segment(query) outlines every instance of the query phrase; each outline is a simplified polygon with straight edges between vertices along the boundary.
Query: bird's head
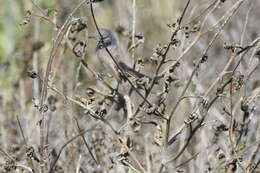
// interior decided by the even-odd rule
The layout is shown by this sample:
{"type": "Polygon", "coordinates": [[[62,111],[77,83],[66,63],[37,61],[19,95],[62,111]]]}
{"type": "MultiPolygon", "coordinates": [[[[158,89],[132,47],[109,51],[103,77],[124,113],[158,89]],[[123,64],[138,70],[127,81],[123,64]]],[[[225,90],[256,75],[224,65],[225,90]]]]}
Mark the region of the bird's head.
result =
{"type": "Polygon", "coordinates": [[[109,29],[100,29],[100,34],[98,33],[93,36],[88,37],[91,38],[93,38],[97,40],[96,50],[104,48],[104,44],[107,47],[112,46],[116,46],[117,42],[116,39],[113,34],[109,29]]]}

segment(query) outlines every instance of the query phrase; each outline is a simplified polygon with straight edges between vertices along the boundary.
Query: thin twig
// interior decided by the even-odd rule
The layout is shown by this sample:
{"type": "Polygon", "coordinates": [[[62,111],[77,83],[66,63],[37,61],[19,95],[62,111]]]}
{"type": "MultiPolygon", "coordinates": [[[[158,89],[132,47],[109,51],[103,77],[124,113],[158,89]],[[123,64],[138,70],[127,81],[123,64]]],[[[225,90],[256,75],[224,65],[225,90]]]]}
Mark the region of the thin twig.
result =
{"type": "Polygon", "coordinates": [[[54,169],[56,164],[59,159],[60,156],[62,152],[65,148],[66,146],[72,142],[77,138],[80,136],[84,135],[86,133],[95,130],[93,129],[86,129],[88,130],[84,130],[79,133],[75,136],[74,136],[62,145],[62,146],[59,151],[57,156],[53,162],[52,163],[50,167],[49,173],[53,173],[54,169]]]}
{"type": "Polygon", "coordinates": [[[129,148],[123,141],[123,138],[122,140],[119,136],[118,139],[118,143],[120,143],[126,150],[133,159],[137,164],[141,170],[142,173],[146,173],[147,172],[144,168],[140,162],[129,148]]]}
{"type": "Polygon", "coordinates": [[[28,146],[26,140],[22,127],[19,119],[19,118],[18,114],[16,117],[19,127],[20,131],[22,135],[23,139],[25,145],[28,146]]]}
{"type": "MultiPolygon", "coordinates": [[[[94,156],[91,150],[89,145],[86,140],[83,134],[81,136],[84,143],[90,155],[95,162],[97,166],[98,164],[99,166],[99,163],[94,156]]],[[[78,129],[79,134],[82,130],[79,125],[77,118],[74,118],[78,129]]]]}
{"type": "Polygon", "coordinates": [[[187,160],[181,163],[174,168],[176,169],[183,166],[195,158],[201,153],[199,152],[197,153],[187,160]]]}
{"type": "Polygon", "coordinates": [[[219,1],[217,0],[212,0],[215,2],[212,3],[207,7],[197,16],[193,18],[193,19],[183,25],[188,25],[197,20],[202,16],[212,7],[219,1]]]}
{"type": "Polygon", "coordinates": [[[16,161],[12,156],[5,151],[0,147],[0,152],[1,152],[8,158],[13,161],[16,161]]]}

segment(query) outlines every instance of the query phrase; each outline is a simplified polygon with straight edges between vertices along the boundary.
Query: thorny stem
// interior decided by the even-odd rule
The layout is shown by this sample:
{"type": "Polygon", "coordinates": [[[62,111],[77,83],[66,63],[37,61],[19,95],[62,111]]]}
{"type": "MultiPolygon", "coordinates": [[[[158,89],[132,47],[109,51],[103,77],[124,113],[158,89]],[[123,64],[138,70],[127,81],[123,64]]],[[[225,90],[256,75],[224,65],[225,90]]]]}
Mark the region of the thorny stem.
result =
{"type": "MultiPolygon", "coordinates": [[[[173,161],[174,161],[180,157],[187,147],[191,139],[194,135],[196,131],[200,128],[206,117],[207,113],[209,109],[217,99],[218,97],[219,99],[219,95],[217,95],[208,105],[205,112],[197,126],[193,128],[187,141],[184,145],[180,151],[176,156],[161,164],[159,168],[158,173],[162,171],[163,167],[167,164],[173,161]]],[[[193,70],[192,74],[189,79],[189,80],[183,90],[181,95],[172,110],[168,122],[167,120],[166,139],[167,139],[166,142],[167,145],[169,134],[171,117],[172,118],[174,113],[175,112],[180,101],[180,98],[182,98],[186,92],[190,83],[191,83],[192,79],[195,74],[195,73],[199,67],[200,63],[200,60],[199,60],[196,65],[194,70],[193,70]]],[[[227,14],[229,14],[229,16],[227,18],[219,28],[218,32],[215,35],[211,41],[208,46],[205,50],[202,57],[207,55],[207,52],[214,42],[224,26],[231,17],[240,6],[243,2],[245,0],[239,0],[227,14]]],[[[214,85],[216,85],[219,80],[223,75],[224,74],[220,75],[219,75],[217,79],[215,81],[204,94],[203,98],[207,98],[206,97],[212,89],[214,85]]],[[[233,60],[235,56],[234,54],[223,70],[223,74],[225,72],[230,65],[233,60]]],[[[196,112],[198,109],[202,104],[200,106],[195,108],[193,112],[196,112]]],[[[226,83],[221,89],[222,89],[222,92],[226,86],[226,83]]],[[[227,82],[230,83],[231,81],[227,82]]]]}
{"type": "MultiPolygon", "coordinates": [[[[178,100],[171,111],[170,112],[169,120],[167,123],[166,136],[167,142],[169,138],[170,125],[170,122],[180,102],[180,99],[183,97],[187,90],[189,86],[190,85],[193,78],[196,73],[196,72],[199,68],[201,63],[201,59],[199,60],[198,60],[194,69],[189,79],[181,93],[181,94],[177,100],[178,100]]],[[[216,33],[207,47],[204,52],[202,56],[202,58],[205,56],[207,56],[207,53],[210,47],[212,46],[216,39],[219,35],[223,28],[227,23],[231,17],[239,7],[242,3],[245,0],[241,0],[237,2],[229,12],[226,13],[230,15],[227,18],[219,28],[218,32],[216,33]]],[[[204,98],[206,98],[209,93],[217,83],[222,75],[219,75],[219,76],[217,79],[205,93],[203,97],[204,98]]],[[[227,64],[229,65],[225,67],[227,67],[231,64],[227,64]]],[[[226,68],[223,69],[226,71],[226,68]]],[[[198,107],[197,108],[195,112],[197,111],[198,107]]],[[[230,63],[233,61],[229,61],[230,63]]],[[[232,57],[231,59],[233,60],[232,57]]]]}
{"type": "MultiPolygon", "coordinates": [[[[153,77],[153,79],[150,85],[147,90],[146,95],[145,93],[145,98],[147,99],[152,90],[152,89],[154,86],[156,82],[156,79],[162,66],[165,62],[165,60],[172,43],[172,41],[179,31],[181,27],[181,23],[185,14],[186,11],[189,5],[191,0],[188,0],[184,9],[182,13],[180,18],[179,18],[177,27],[173,34],[172,35],[165,51],[163,55],[162,54],[162,59],[159,64],[153,77]]],[[[143,106],[145,102],[143,101],[138,107],[136,111],[133,116],[134,117],[138,114],[140,110],[143,106]]]]}

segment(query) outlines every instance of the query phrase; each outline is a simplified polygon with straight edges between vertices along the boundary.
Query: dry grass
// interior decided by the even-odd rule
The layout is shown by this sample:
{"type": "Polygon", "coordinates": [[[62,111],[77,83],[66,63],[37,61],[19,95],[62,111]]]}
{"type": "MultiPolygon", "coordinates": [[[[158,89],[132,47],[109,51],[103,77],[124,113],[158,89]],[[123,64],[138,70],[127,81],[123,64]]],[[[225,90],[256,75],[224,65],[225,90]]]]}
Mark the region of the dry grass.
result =
{"type": "MultiPolygon", "coordinates": [[[[59,0],[54,3],[26,0],[12,3],[22,15],[10,17],[20,22],[15,24],[17,30],[7,32],[7,23],[2,22],[4,38],[12,32],[19,31],[14,37],[7,41],[8,47],[3,54],[0,66],[0,172],[62,172],[66,173],[109,172],[144,172],[149,173],[186,172],[231,173],[244,172],[248,173],[259,172],[260,122],[260,87],[259,69],[260,51],[259,14],[260,0],[222,0],[202,1],[142,0],[121,1],[111,0],[102,1],[93,4],[88,1],[76,1],[59,0]],[[121,55],[134,69],[148,75],[150,79],[128,75],[124,69],[120,69],[124,80],[116,91],[117,81],[113,78],[98,78],[102,67],[95,54],[96,41],[87,37],[96,33],[100,28],[108,28],[113,31],[120,43],[121,55]]],[[[8,19],[7,13],[3,12],[5,21],[8,19]]]]}

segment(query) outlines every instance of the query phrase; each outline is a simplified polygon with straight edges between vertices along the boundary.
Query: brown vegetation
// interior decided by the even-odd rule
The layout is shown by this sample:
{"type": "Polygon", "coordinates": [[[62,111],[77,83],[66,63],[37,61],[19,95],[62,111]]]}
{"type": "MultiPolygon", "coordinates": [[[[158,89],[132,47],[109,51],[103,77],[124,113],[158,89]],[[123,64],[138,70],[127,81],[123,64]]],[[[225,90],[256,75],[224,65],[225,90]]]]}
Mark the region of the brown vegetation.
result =
{"type": "MultiPolygon", "coordinates": [[[[20,11],[24,11],[23,16],[15,26],[20,32],[20,36],[13,39],[11,51],[7,52],[0,60],[0,87],[0,172],[85,173],[90,172],[101,173],[105,172],[148,173],[189,172],[228,173],[242,172],[251,173],[260,172],[260,129],[260,98],[260,79],[259,75],[260,51],[259,13],[260,1],[254,0],[186,0],[186,2],[170,0],[84,0],[80,1],[58,0],[52,4],[48,1],[40,3],[35,0],[27,0],[13,3],[20,11]],[[99,42],[118,71],[117,79],[113,74],[102,74],[104,66],[98,59],[95,50],[97,43],[93,36],[100,38],[99,42]],[[100,31],[101,28],[108,28],[116,36],[120,47],[120,60],[132,67],[123,66],[109,50],[100,31]]],[[[3,22],[3,28],[8,27],[3,22]]],[[[20,16],[13,16],[16,20],[20,16]]]]}

